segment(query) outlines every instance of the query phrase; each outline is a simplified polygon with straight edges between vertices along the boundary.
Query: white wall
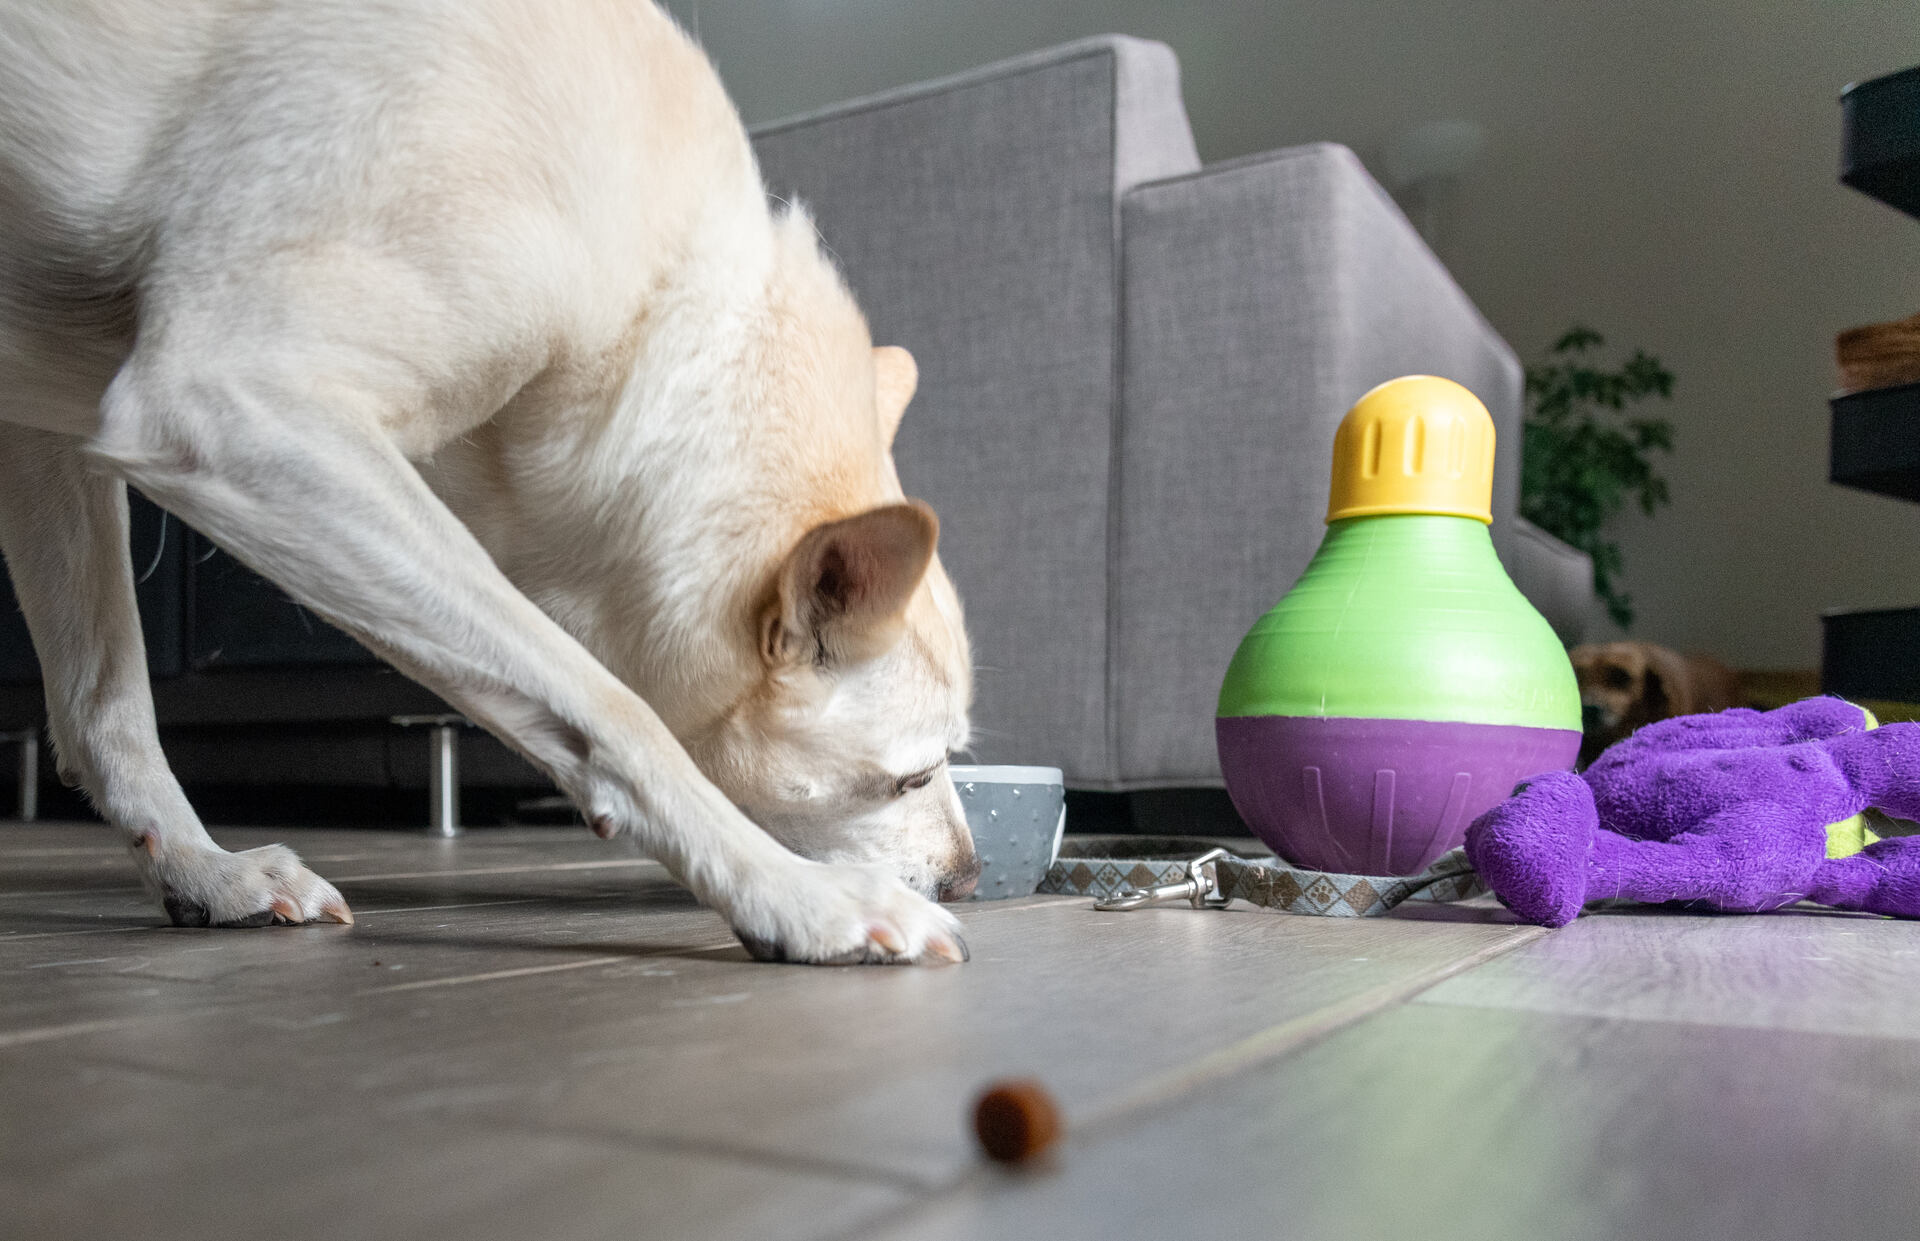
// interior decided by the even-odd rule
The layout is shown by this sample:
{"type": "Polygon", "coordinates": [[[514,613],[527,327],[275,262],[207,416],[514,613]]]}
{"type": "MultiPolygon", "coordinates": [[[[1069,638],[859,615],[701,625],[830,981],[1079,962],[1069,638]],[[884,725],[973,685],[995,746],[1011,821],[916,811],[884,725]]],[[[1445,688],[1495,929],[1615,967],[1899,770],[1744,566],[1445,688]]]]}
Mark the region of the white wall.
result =
{"type": "Polygon", "coordinates": [[[1115,30],[1166,40],[1182,57],[1188,107],[1203,158],[1213,160],[1309,140],[1341,140],[1372,161],[1392,134],[1428,119],[1465,118],[1485,126],[1489,143],[1450,207],[1441,250],[1463,285],[1524,358],[1533,358],[1573,320],[1659,355],[1680,378],[1672,411],[1680,443],[1668,469],[1676,501],[1655,520],[1620,523],[1642,636],[1711,652],[1747,667],[1813,667],[1818,661],[1818,614],[1824,607],[1920,604],[1920,507],[1834,488],[1825,482],[1832,337],[1842,327],[1920,311],[1920,224],[1836,184],[1839,88],[1920,61],[1918,0],[1733,0],[1567,3],[1418,0],[1031,3],[1020,0],[671,0],[675,12],[698,31],[751,122],[1096,32],[1115,30]]]}

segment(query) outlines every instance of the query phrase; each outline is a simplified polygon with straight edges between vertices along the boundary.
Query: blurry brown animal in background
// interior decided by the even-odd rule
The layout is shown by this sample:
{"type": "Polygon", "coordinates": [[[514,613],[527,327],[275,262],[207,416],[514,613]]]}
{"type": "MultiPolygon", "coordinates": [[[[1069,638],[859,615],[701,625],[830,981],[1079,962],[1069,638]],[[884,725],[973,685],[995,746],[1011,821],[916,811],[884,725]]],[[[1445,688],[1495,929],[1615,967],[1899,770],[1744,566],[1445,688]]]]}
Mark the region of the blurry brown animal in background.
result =
{"type": "Polygon", "coordinates": [[[1625,641],[1576,647],[1570,653],[1581,693],[1583,732],[1581,764],[1589,763],[1601,750],[1648,723],[1675,716],[1718,711],[1746,704],[1740,675],[1711,657],[1684,654],[1652,643],[1625,641]]]}

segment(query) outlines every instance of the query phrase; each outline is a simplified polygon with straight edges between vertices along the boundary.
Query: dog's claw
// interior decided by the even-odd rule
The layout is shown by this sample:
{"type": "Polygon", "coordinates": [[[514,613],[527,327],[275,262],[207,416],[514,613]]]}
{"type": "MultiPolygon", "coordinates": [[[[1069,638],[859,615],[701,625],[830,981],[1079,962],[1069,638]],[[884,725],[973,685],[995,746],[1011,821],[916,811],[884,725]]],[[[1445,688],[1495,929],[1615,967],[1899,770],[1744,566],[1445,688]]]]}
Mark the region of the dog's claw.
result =
{"type": "Polygon", "coordinates": [[[870,944],[878,947],[882,952],[891,956],[899,956],[905,953],[907,947],[894,929],[882,924],[873,924],[868,926],[867,933],[870,944]]]}
{"type": "Polygon", "coordinates": [[[353,925],[355,921],[353,913],[343,898],[336,898],[322,905],[320,912],[322,920],[344,925],[353,925]]]}

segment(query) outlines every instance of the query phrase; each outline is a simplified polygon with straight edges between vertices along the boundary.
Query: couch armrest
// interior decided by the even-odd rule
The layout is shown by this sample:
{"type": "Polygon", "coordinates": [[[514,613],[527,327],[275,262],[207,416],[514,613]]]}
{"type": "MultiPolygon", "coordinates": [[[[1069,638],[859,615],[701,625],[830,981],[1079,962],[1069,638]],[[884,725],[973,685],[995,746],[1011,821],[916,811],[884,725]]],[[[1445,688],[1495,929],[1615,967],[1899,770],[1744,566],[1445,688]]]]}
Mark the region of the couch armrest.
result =
{"type": "Polygon", "coordinates": [[[1400,374],[1429,373],[1460,381],[1488,404],[1498,431],[1496,544],[1509,544],[1517,491],[1521,374],[1517,361],[1348,149],[1325,144],[1294,148],[1135,188],[1123,201],[1124,359],[1118,446],[1120,484],[1112,697],[1120,788],[1219,783],[1212,722],[1218,684],[1238,640],[1303,570],[1322,535],[1333,430],[1351,403],[1371,386],[1400,374]]]}
{"type": "Polygon", "coordinates": [[[1584,640],[1595,602],[1592,558],[1524,519],[1516,517],[1507,565],[1514,584],[1545,617],[1563,643],[1571,648],[1584,640]]]}

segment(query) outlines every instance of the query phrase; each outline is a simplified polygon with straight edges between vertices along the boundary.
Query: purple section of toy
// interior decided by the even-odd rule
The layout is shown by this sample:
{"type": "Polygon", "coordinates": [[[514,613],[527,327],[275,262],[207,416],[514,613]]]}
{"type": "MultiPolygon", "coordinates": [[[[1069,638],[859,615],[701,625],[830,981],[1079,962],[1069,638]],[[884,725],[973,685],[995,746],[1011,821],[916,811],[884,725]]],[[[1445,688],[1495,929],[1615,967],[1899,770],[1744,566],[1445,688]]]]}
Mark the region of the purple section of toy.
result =
{"type": "Polygon", "coordinates": [[[1252,716],[1219,718],[1216,723],[1220,760],[1230,795],[1241,816],[1263,841],[1289,861],[1312,869],[1376,875],[1413,875],[1462,842],[1468,824],[1508,796],[1517,782],[1546,771],[1571,769],[1581,738],[1576,731],[1502,725],[1358,718],[1252,716]]]}

